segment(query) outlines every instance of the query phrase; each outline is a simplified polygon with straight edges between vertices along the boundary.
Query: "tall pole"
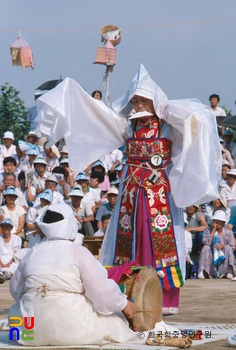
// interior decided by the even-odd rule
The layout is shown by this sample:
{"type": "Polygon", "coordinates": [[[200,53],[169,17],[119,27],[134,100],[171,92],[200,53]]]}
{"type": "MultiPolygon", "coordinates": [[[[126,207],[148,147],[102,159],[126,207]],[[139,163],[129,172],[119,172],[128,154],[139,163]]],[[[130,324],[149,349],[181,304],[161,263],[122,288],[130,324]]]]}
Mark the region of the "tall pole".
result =
{"type": "Polygon", "coordinates": [[[107,65],[105,74],[104,78],[105,88],[106,100],[106,104],[109,108],[110,107],[110,103],[109,90],[109,65],[108,67],[107,65]]]}

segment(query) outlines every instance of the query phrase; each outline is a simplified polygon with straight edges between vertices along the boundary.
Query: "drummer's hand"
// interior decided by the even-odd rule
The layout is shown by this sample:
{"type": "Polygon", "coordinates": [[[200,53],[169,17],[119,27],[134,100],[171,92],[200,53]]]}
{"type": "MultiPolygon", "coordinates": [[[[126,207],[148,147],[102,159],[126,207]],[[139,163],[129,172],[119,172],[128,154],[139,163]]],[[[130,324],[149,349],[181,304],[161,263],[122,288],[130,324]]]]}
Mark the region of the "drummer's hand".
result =
{"type": "Polygon", "coordinates": [[[133,303],[128,300],[127,303],[126,307],[122,310],[124,314],[125,314],[127,318],[133,318],[135,313],[135,307],[133,303]]]}

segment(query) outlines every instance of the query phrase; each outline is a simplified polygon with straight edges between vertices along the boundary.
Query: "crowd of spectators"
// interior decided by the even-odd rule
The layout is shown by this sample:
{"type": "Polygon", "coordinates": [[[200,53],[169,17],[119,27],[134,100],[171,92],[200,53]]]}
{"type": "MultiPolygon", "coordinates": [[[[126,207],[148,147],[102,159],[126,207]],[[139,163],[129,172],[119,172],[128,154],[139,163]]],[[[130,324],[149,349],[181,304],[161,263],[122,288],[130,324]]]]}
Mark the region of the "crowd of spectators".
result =
{"type": "MultiPolygon", "coordinates": [[[[236,145],[233,141],[234,132],[230,129],[224,127],[218,126],[219,139],[222,155],[222,171],[221,180],[218,185],[219,198],[214,200],[209,203],[205,203],[200,205],[196,204],[185,209],[186,255],[187,278],[197,278],[201,279],[210,278],[227,278],[236,281],[235,272],[236,240],[236,222],[235,218],[236,206],[236,145]],[[187,238],[190,231],[192,239],[190,246],[187,238]],[[221,260],[216,260],[220,253],[222,256],[221,260]],[[191,255],[195,260],[191,260],[191,255]],[[187,267],[190,264],[192,268],[187,267]]],[[[226,117],[225,110],[218,106],[220,99],[219,95],[214,94],[209,97],[211,107],[216,117],[226,117]]]]}

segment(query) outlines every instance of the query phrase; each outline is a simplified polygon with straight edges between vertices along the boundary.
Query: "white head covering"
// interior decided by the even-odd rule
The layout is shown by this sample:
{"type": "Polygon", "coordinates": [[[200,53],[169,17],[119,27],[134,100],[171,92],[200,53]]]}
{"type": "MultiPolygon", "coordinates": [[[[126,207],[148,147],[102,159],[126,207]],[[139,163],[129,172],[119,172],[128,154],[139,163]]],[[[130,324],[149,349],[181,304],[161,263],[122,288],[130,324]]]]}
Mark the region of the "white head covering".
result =
{"type": "Polygon", "coordinates": [[[227,217],[225,211],[221,210],[216,210],[213,215],[212,218],[212,220],[219,220],[225,222],[227,221],[227,217]]]}
{"type": "Polygon", "coordinates": [[[64,203],[58,203],[49,206],[37,219],[36,222],[37,224],[48,239],[48,240],[59,239],[70,240],[75,239],[78,230],[77,221],[70,206],[64,203]],[[48,224],[43,222],[43,219],[48,209],[49,210],[59,213],[63,215],[64,219],[60,221],[48,224]]]}
{"type": "Polygon", "coordinates": [[[141,64],[138,72],[133,79],[127,92],[112,104],[113,109],[117,112],[123,114],[127,115],[131,112],[132,106],[129,102],[130,102],[134,95],[142,96],[147,98],[153,100],[154,108],[157,114],[161,119],[162,111],[164,106],[167,101],[167,97],[161,89],[150,77],[148,73],[143,64],[141,64]]]}

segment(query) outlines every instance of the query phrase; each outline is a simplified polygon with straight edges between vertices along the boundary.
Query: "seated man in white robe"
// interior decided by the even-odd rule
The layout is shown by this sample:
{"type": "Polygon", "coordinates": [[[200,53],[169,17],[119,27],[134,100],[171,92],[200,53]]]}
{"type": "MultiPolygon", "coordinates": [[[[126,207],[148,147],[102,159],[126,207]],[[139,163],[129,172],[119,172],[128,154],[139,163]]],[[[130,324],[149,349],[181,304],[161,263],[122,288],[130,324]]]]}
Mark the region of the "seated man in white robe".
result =
{"type": "MultiPolygon", "coordinates": [[[[137,335],[129,328],[126,320],[121,311],[128,317],[132,318],[135,310],[134,304],[127,300],[125,295],[121,292],[117,284],[112,280],[107,278],[107,272],[86,248],[72,242],[77,232],[77,222],[69,205],[59,203],[48,207],[37,220],[37,224],[46,236],[48,240],[37,245],[31,249],[21,262],[10,282],[10,291],[16,302],[10,309],[9,316],[29,317],[35,316],[34,340],[26,340],[20,339],[18,343],[31,346],[56,345],[103,344],[111,342],[123,342],[131,339],[137,341],[137,335]]],[[[23,324],[19,330],[24,331],[23,324]]]]}

